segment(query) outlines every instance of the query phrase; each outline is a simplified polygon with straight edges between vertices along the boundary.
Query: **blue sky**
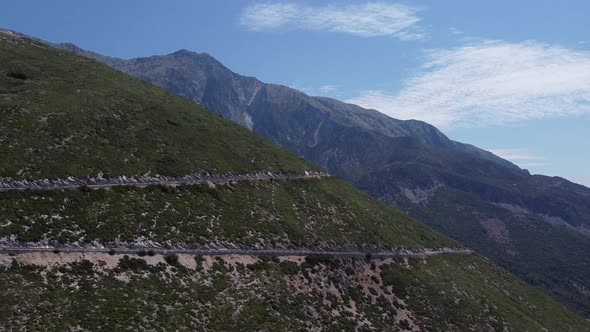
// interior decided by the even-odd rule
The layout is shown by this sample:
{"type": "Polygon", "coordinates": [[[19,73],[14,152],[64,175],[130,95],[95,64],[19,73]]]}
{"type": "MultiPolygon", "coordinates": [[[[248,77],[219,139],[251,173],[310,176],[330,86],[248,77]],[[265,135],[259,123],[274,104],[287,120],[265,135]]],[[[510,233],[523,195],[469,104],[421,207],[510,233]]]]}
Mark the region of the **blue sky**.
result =
{"type": "Polygon", "coordinates": [[[292,86],[312,95],[325,95],[376,109],[397,118],[416,118],[432,123],[452,138],[491,150],[534,173],[561,176],[590,187],[590,37],[589,2],[585,0],[571,1],[475,1],[471,0],[345,1],[247,1],[226,0],[206,1],[45,1],[19,0],[4,4],[0,16],[0,26],[55,42],[72,42],[84,48],[107,55],[127,58],[169,53],[181,49],[210,53],[235,72],[256,77],[264,81],[292,86]]]}

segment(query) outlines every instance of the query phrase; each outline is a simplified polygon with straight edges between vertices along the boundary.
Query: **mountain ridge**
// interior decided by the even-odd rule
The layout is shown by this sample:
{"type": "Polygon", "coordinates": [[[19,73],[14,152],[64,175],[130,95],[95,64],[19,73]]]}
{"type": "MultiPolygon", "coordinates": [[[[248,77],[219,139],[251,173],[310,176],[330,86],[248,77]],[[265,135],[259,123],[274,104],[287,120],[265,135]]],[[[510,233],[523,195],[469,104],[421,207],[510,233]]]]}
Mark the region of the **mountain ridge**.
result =
{"type": "Polygon", "coordinates": [[[184,51],[177,54],[122,60],[109,65],[205,106],[311,161],[385,202],[403,209],[418,219],[490,257],[513,272],[590,317],[590,296],[582,290],[590,287],[590,261],[585,253],[590,247],[590,189],[557,177],[534,175],[484,150],[451,141],[433,126],[414,120],[402,121],[390,118],[378,112],[324,97],[311,97],[291,88],[262,82],[254,78],[241,76],[224,67],[219,61],[210,62],[210,55],[203,57],[198,53],[184,51]],[[555,261],[561,261],[563,266],[557,269],[555,261]],[[578,265],[579,271],[569,267],[578,265]],[[551,254],[539,256],[539,252],[551,254]]]}
{"type": "MultiPolygon", "coordinates": [[[[179,185],[115,186],[108,188],[48,188],[0,192],[0,242],[28,243],[36,247],[54,244],[52,252],[0,253],[0,330],[205,330],[214,331],[347,330],[390,331],[404,330],[461,331],[476,327],[506,331],[587,331],[589,323],[537,290],[476,254],[376,259],[370,256],[335,258],[306,252],[304,256],[267,257],[241,251],[236,255],[217,255],[213,252],[158,252],[150,245],[123,252],[60,252],[60,248],[77,248],[108,243],[155,244],[177,248],[187,243],[199,247],[285,248],[353,246],[360,248],[401,248],[419,252],[429,248],[456,247],[458,243],[332,176],[313,179],[270,179],[266,181],[236,181],[179,185]]],[[[314,165],[243,128],[187,100],[96,61],[28,39],[0,33],[0,129],[1,138],[0,176],[45,182],[47,178],[87,179],[100,171],[133,182],[129,175],[149,173],[185,176],[191,171],[240,173],[261,171],[305,174],[314,165]]]]}
{"type": "MultiPolygon", "coordinates": [[[[242,92],[244,87],[232,85],[237,89],[236,95],[241,96],[240,101],[249,100],[245,103],[248,107],[255,99],[262,86],[284,91],[288,93],[299,94],[317,102],[327,109],[335,103],[355,109],[352,113],[356,113],[372,123],[364,122],[364,128],[375,130],[390,137],[405,136],[414,136],[424,139],[424,132],[430,133],[426,137],[428,143],[443,146],[461,146],[463,150],[479,153],[496,162],[518,168],[517,166],[487,151],[479,149],[471,145],[450,140],[441,132],[433,126],[419,120],[397,120],[385,115],[374,109],[365,109],[356,105],[342,102],[332,98],[309,96],[293,88],[279,84],[265,83],[253,77],[240,75],[226,68],[222,63],[206,52],[195,52],[183,49],[169,54],[152,56],[156,59],[165,59],[171,57],[187,59],[198,62],[207,62],[212,64],[213,70],[222,72],[223,76],[230,76],[231,80],[237,83],[244,81],[255,86],[248,94],[242,92]],[[381,122],[389,122],[387,126],[374,127],[381,122]],[[391,125],[398,127],[396,132],[391,130],[391,125]]],[[[137,72],[148,69],[147,58],[142,57],[132,58],[127,60],[105,56],[89,51],[84,50],[71,43],[56,44],[56,46],[73,52],[97,59],[125,72],[132,73],[137,71],[126,68],[130,62],[138,67],[137,72]]],[[[201,104],[205,105],[211,101],[200,102],[203,97],[202,93],[191,99],[191,93],[185,92],[180,88],[169,88],[168,90],[201,104]]],[[[232,117],[233,112],[225,111],[215,111],[251,129],[247,119],[232,117]]],[[[145,80],[150,80],[140,74],[136,77],[145,80]]],[[[162,81],[161,83],[156,85],[166,85],[162,81]]],[[[249,112],[245,108],[242,112],[249,112]]]]}

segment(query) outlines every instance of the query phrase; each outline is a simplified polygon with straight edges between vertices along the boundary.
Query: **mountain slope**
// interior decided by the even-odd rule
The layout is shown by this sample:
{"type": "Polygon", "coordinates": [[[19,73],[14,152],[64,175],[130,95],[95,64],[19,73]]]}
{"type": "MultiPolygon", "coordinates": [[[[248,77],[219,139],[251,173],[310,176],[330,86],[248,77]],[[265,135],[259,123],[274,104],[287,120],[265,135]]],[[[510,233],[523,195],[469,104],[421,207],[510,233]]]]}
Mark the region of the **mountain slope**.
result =
{"type": "Polygon", "coordinates": [[[400,207],[436,229],[474,248],[585,315],[590,315],[590,258],[586,253],[590,245],[590,189],[571,183],[564,179],[533,175],[486,151],[450,140],[434,127],[419,121],[402,121],[390,118],[378,112],[324,97],[311,97],[288,87],[263,83],[253,78],[236,75],[208,54],[179,51],[168,55],[126,60],[105,57],[79,49],[71,45],[61,45],[72,51],[96,58],[119,70],[126,72],[207,107],[213,111],[242,125],[309,160],[314,162],[385,202],[400,207]]]}
{"type": "MultiPolygon", "coordinates": [[[[461,331],[476,327],[486,330],[529,331],[587,331],[588,323],[533,288],[476,255],[375,260],[369,261],[319,256],[270,258],[249,253],[220,256],[163,255],[162,248],[185,248],[192,245],[202,248],[286,248],[357,248],[386,250],[403,247],[417,251],[457,244],[403,214],[333,178],[309,179],[178,186],[122,186],[103,189],[0,191],[0,216],[1,244],[27,246],[29,253],[7,254],[5,246],[0,253],[0,329],[83,330],[259,330],[332,329],[461,331]],[[90,249],[105,246],[150,248],[150,252],[124,255],[94,252],[90,249]],[[35,252],[35,246],[58,245],[79,250],[75,253],[35,252]]],[[[302,172],[313,166],[193,104],[95,62],[10,33],[0,32],[0,114],[4,115],[3,143],[15,150],[2,154],[0,176],[30,179],[56,178],[73,173],[90,176],[98,172],[124,175],[128,172],[148,173],[159,156],[169,149],[180,152],[158,170],[165,176],[194,167],[203,172],[275,170],[302,172]],[[96,116],[116,118],[136,117],[162,144],[143,144],[144,136],[132,123],[108,125],[107,141],[87,138],[106,127],[96,116]],[[74,137],[58,147],[42,142],[44,148],[54,147],[57,152],[45,154],[41,162],[21,146],[23,141],[34,143],[34,138],[59,139],[64,129],[74,137]],[[133,167],[117,161],[119,154],[133,154],[137,160],[133,167]],[[102,153],[114,144],[109,138],[127,139],[111,154],[102,153]],[[85,149],[95,151],[91,161],[73,155],[85,149]],[[167,119],[176,122],[178,128],[192,127],[191,131],[166,129],[167,119]],[[260,152],[260,162],[244,164],[242,160],[260,152]],[[39,120],[61,112],[61,121],[39,120]],[[36,119],[45,125],[34,131],[28,129],[36,119]],[[169,108],[178,109],[180,116],[170,115],[169,108]],[[189,159],[202,153],[205,157],[196,161],[189,159]],[[85,102],[91,94],[93,102],[85,102]]]]}
{"type": "Polygon", "coordinates": [[[121,76],[97,63],[88,64],[82,57],[69,60],[66,69],[62,54],[50,53],[51,59],[33,58],[34,50],[21,51],[18,55],[11,49],[6,49],[0,59],[9,76],[1,81],[0,92],[5,96],[1,103],[5,111],[0,116],[0,154],[12,156],[0,166],[1,176],[17,178],[57,176],[88,176],[103,172],[111,176],[141,174],[151,171],[169,175],[183,174],[207,170],[212,172],[275,171],[281,170],[298,172],[315,167],[295,156],[200,108],[195,108],[192,103],[128,76],[121,76]],[[143,105],[132,104],[132,99],[143,99],[143,105]],[[58,78],[49,73],[64,70],[58,78]],[[60,93],[64,97],[54,98],[46,95],[60,93]],[[25,78],[15,77],[24,72],[25,78]]]}

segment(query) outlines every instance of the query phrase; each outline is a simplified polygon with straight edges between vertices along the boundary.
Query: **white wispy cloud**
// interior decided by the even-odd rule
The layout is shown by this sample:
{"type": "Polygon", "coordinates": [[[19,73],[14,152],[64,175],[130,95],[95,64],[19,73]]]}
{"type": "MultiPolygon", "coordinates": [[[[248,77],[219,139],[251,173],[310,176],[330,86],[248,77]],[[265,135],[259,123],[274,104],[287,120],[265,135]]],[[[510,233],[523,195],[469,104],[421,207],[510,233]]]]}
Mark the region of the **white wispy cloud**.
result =
{"type": "Polygon", "coordinates": [[[518,149],[512,148],[510,149],[489,149],[489,151],[501,157],[515,162],[522,161],[534,161],[543,160],[544,158],[524,149],[518,149]]]}
{"type": "Polygon", "coordinates": [[[278,28],[296,20],[300,12],[300,10],[298,6],[294,4],[290,4],[286,3],[282,4],[260,3],[245,8],[240,19],[241,24],[242,24],[250,29],[255,31],[270,30],[278,28]]]}
{"type": "Polygon", "coordinates": [[[510,161],[516,164],[521,167],[526,168],[534,168],[548,166],[549,164],[544,157],[536,154],[526,149],[514,148],[508,149],[490,149],[487,150],[502,158],[510,161]]]}
{"type": "Polygon", "coordinates": [[[406,80],[400,92],[394,93],[383,91],[366,91],[348,101],[366,107],[376,109],[396,118],[423,120],[444,128],[461,127],[475,127],[506,124],[525,120],[576,115],[590,113],[590,52],[580,51],[533,41],[514,43],[499,41],[481,41],[452,49],[428,51],[426,62],[414,76],[406,80]]]}
{"type": "Polygon", "coordinates": [[[450,30],[449,31],[451,35],[460,36],[466,34],[462,30],[452,27],[448,29],[450,30]]]}
{"type": "Polygon", "coordinates": [[[296,82],[282,82],[281,84],[307,94],[309,96],[316,96],[337,98],[341,94],[340,87],[334,84],[326,84],[318,86],[315,86],[308,83],[296,82]]]}
{"type": "Polygon", "coordinates": [[[319,87],[319,92],[323,94],[331,94],[336,92],[337,90],[338,92],[338,86],[329,84],[328,85],[324,85],[319,87]]]}
{"type": "Polygon", "coordinates": [[[417,25],[421,18],[417,16],[418,8],[400,4],[379,2],[370,2],[365,4],[355,5],[306,6],[293,3],[259,3],[249,6],[244,9],[240,18],[240,23],[249,29],[254,31],[275,30],[279,28],[316,31],[339,32],[363,37],[392,36],[402,40],[411,40],[420,39],[424,36],[417,25]]]}

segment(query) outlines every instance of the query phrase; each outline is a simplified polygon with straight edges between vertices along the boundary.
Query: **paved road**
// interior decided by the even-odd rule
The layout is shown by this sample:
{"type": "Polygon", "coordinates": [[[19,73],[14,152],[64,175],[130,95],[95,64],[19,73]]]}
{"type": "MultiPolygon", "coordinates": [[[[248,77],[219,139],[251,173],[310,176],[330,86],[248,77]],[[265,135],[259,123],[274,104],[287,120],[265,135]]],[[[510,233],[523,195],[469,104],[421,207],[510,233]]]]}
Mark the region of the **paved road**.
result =
{"type": "Polygon", "coordinates": [[[234,174],[230,173],[220,174],[198,174],[174,177],[162,176],[122,176],[114,178],[93,177],[79,178],[70,177],[62,179],[13,180],[9,180],[0,178],[0,192],[6,191],[23,190],[69,190],[83,187],[92,188],[106,188],[118,186],[134,186],[143,187],[151,185],[164,185],[169,186],[203,184],[209,183],[218,184],[231,182],[252,181],[289,180],[314,179],[331,176],[329,173],[308,171],[303,174],[262,172],[256,173],[234,174]]]}
{"type": "MultiPolygon", "coordinates": [[[[470,254],[474,251],[467,249],[455,248],[433,249],[424,249],[420,251],[401,250],[401,251],[362,252],[358,251],[325,251],[303,250],[279,250],[271,249],[267,250],[255,249],[176,249],[146,248],[136,249],[122,248],[113,250],[118,254],[137,254],[140,250],[147,251],[152,250],[157,254],[167,255],[174,254],[184,254],[208,256],[233,255],[260,256],[300,256],[319,255],[337,258],[367,258],[367,254],[370,253],[370,258],[393,258],[416,257],[424,257],[445,254],[470,254]]],[[[38,248],[6,247],[0,249],[0,253],[15,254],[28,253],[54,252],[58,249],[60,253],[108,253],[112,250],[108,248],[38,248]]]]}

